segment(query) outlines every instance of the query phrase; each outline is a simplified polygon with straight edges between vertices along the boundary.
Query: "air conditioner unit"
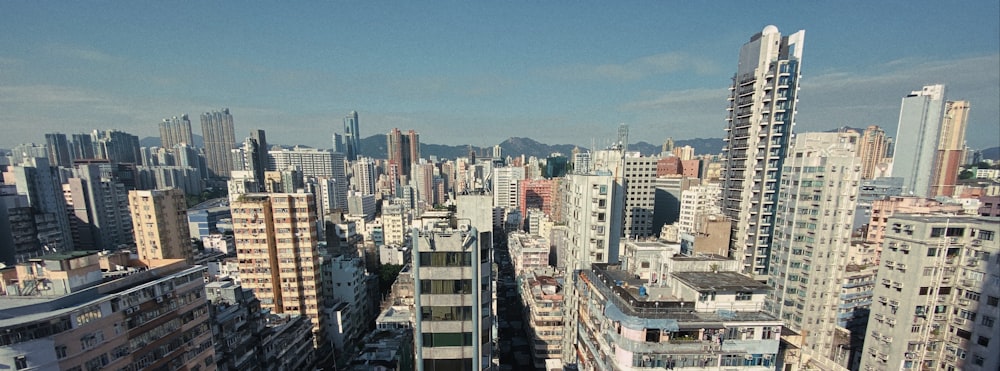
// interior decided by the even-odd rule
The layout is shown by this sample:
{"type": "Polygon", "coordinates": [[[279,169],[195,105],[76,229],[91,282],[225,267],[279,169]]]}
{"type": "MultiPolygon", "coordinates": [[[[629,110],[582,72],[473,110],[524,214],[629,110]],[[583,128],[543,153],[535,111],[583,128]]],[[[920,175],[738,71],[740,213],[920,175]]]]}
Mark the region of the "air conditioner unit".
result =
{"type": "Polygon", "coordinates": [[[126,308],[125,313],[128,314],[132,314],[134,312],[133,308],[129,307],[131,308],[126,308]]]}
{"type": "Polygon", "coordinates": [[[160,296],[156,298],[156,302],[158,303],[162,303],[163,302],[163,298],[164,297],[160,296]]]}

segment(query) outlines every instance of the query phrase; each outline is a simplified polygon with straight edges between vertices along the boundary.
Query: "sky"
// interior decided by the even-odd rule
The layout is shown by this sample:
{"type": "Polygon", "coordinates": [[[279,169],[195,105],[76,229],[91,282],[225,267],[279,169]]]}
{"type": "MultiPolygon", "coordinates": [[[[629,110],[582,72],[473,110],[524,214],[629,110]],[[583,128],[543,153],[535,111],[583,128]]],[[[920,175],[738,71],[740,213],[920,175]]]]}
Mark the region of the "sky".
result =
{"type": "Polygon", "coordinates": [[[233,115],[239,142],[254,128],[266,129],[269,142],[329,148],[332,133],[343,132],[343,116],[358,110],[362,137],[398,129],[419,131],[422,143],[491,146],[509,137],[528,137],[550,144],[604,145],[615,137],[618,123],[629,124],[631,142],[662,143],[668,136],[677,139],[723,137],[727,89],[736,68],[739,48],[766,25],[775,24],[783,34],[806,30],[796,132],[878,125],[895,134],[901,97],[928,84],[945,83],[947,99],[972,102],[966,139],[972,148],[1000,147],[1000,1],[691,2],[657,1],[357,1],[291,2],[183,1],[95,1],[0,1],[0,149],[27,142],[44,143],[44,132],[76,133],[115,128],[141,136],[158,136],[157,123],[168,117],[191,114],[194,133],[200,133],[199,113],[228,107],[233,115]]]}

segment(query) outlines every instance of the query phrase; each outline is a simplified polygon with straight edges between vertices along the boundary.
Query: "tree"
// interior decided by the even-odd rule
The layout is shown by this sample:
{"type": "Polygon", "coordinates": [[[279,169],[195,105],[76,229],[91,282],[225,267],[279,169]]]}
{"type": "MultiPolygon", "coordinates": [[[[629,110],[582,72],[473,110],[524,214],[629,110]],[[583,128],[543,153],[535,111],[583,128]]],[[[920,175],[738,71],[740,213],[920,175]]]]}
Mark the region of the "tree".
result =
{"type": "Polygon", "coordinates": [[[389,292],[394,281],[403,267],[402,265],[386,264],[381,266],[378,273],[379,283],[379,290],[382,297],[389,292]]]}
{"type": "Polygon", "coordinates": [[[959,175],[958,178],[960,180],[964,180],[971,179],[975,177],[975,172],[974,172],[970,170],[962,170],[959,175]]]}

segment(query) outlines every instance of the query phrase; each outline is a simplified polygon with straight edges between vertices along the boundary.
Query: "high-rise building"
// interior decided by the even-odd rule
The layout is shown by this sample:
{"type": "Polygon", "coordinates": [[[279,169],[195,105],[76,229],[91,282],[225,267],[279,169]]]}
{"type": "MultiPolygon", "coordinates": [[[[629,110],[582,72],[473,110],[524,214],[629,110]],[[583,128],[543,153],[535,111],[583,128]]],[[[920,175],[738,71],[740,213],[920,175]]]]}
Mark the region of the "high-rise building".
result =
{"type": "Polygon", "coordinates": [[[744,272],[759,280],[766,279],[774,224],[773,215],[764,213],[764,209],[773,209],[777,203],[778,191],[777,186],[794,124],[797,108],[800,73],[805,30],[784,37],[775,26],[768,25],[740,49],[738,66],[730,91],[724,153],[725,161],[722,179],[723,192],[722,197],[724,213],[734,221],[730,255],[743,263],[744,272]]]}
{"type": "Polygon", "coordinates": [[[723,265],[735,268],[731,261],[700,257],[667,258],[666,265],[671,271],[656,271],[657,280],[648,279],[650,268],[661,268],[646,261],[630,264],[595,264],[592,268],[574,272],[574,298],[567,297],[567,310],[574,315],[562,317],[574,327],[564,330],[564,337],[569,337],[562,350],[563,357],[576,365],[579,370],[744,370],[762,371],[774,370],[779,363],[779,340],[782,336],[782,321],[759,309],[770,288],[739,273],[724,269],[723,265]]]}
{"type": "Polygon", "coordinates": [[[658,157],[644,157],[633,154],[625,155],[624,164],[625,192],[624,235],[629,238],[642,238],[656,235],[659,231],[654,229],[654,213],[656,193],[656,184],[658,157]]]}
{"type": "Polygon", "coordinates": [[[393,128],[387,135],[387,156],[389,164],[398,166],[398,175],[409,177],[411,164],[420,160],[419,138],[419,134],[410,129],[405,135],[397,128],[393,128]]]}
{"type": "Polygon", "coordinates": [[[440,203],[437,199],[434,187],[434,172],[435,168],[433,164],[425,163],[415,163],[411,165],[411,174],[412,178],[411,182],[417,193],[418,200],[424,203],[425,208],[429,208],[440,203]]]}
{"type": "Polygon", "coordinates": [[[72,152],[73,159],[91,159],[96,158],[93,137],[91,134],[72,134],[72,144],[73,154],[72,152]]]}
{"type": "Polygon", "coordinates": [[[232,170],[232,164],[231,151],[235,146],[235,135],[233,118],[227,107],[219,111],[208,112],[201,114],[201,122],[205,151],[205,157],[211,176],[221,178],[228,178],[232,170]]]}
{"type": "Polygon", "coordinates": [[[380,174],[374,160],[368,157],[361,157],[352,163],[352,174],[353,172],[352,183],[356,190],[365,195],[374,195],[376,192],[376,183],[380,174]]]}
{"type": "Polygon", "coordinates": [[[955,196],[955,187],[959,172],[964,159],[965,145],[965,135],[967,124],[969,105],[969,101],[946,101],[940,136],[938,141],[937,152],[933,169],[933,176],[930,193],[930,197],[947,196],[955,196]]]}
{"type": "Polygon", "coordinates": [[[139,139],[137,136],[124,132],[116,130],[100,131],[95,130],[93,135],[96,139],[95,148],[95,154],[97,158],[106,159],[118,163],[141,163],[141,157],[139,139]]]}
{"type": "Polygon", "coordinates": [[[186,143],[193,146],[194,145],[191,127],[191,123],[187,114],[184,114],[179,117],[177,116],[167,119],[163,119],[159,126],[161,145],[164,148],[172,148],[176,145],[182,143],[186,143]]]}
{"type": "Polygon", "coordinates": [[[13,268],[15,290],[0,298],[0,310],[5,314],[0,321],[0,332],[5,334],[0,342],[0,366],[12,370],[112,370],[171,369],[214,371],[216,367],[210,316],[205,294],[205,267],[188,265],[185,261],[174,261],[140,270],[132,268],[102,274],[101,266],[105,258],[93,252],[71,252],[64,254],[39,257],[13,268]]]}
{"type": "Polygon", "coordinates": [[[774,239],[770,257],[770,270],[766,283],[774,288],[765,304],[765,310],[784,321],[786,329],[802,335],[785,339],[801,351],[797,355],[805,367],[813,358],[820,362],[835,362],[846,368],[848,359],[839,349],[849,348],[849,344],[838,344],[836,338],[842,281],[849,261],[847,257],[850,250],[853,216],[857,201],[861,169],[856,150],[859,134],[853,131],[835,133],[798,133],[784,163],[787,168],[782,174],[777,207],[770,205],[761,210],[765,215],[776,215],[774,239]]]}
{"type": "MultiPolygon", "coordinates": [[[[937,177],[940,173],[936,167],[939,149],[942,149],[942,137],[947,136],[951,142],[964,139],[965,115],[969,104],[950,104],[945,102],[945,85],[925,85],[921,90],[912,92],[902,99],[899,121],[894,146],[892,176],[903,178],[904,184],[903,189],[904,195],[912,195],[922,197],[933,197],[932,191],[937,177]],[[953,117],[949,117],[948,129],[944,128],[946,112],[953,108],[953,117]]],[[[945,145],[951,150],[952,144],[945,145]]],[[[964,143],[958,142],[959,147],[964,143]]]]}
{"type": "Polygon", "coordinates": [[[68,179],[68,183],[62,186],[67,207],[70,211],[70,224],[75,250],[116,250],[120,245],[133,243],[134,239],[128,200],[128,188],[108,171],[104,171],[101,164],[78,165],[74,172],[74,177],[68,179]]]}
{"type": "Polygon", "coordinates": [[[176,187],[162,190],[137,190],[129,191],[129,208],[132,215],[132,223],[138,255],[141,260],[168,259],[189,259],[193,254],[186,212],[186,198],[184,192],[176,187]]]}
{"type": "Polygon", "coordinates": [[[492,325],[491,241],[483,239],[483,235],[489,237],[489,232],[480,233],[474,226],[466,224],[453,226],[445,220],[425,223],[424,229],[413,229],[413,274],[415,294],[415,339],[416,369],[425,371],[444,370],[480,370],[489,369],[493,353],[491,330],[492,325]]]}
{"type": "Polygon", "coordinates": [[[13,173],[13,183],[18,194],[27,196],[28,202],[33,209],[37,236],[41,245],[49,247],[51,251],[68,251],[73,249],[72,229],[66,203],[60,183],[59,169],[49,165],[48,159],[44,157],[27,157],[20,163],[10,167],[9,171],[13,173]]]}
{"type": "Polygon", "coordinates": [[[44,254],[42,246],[36,236],[35,218],[33,210],[29,204],[27,196],[18,194],[13,186],[0,184],[0,263],[10,266],[44,254]]]}
{"type": "Polygon", "coordinates": [[[866,128],[863,132],[860,140],[858,152],[862,163],[862,179],[868,180],[876,178],[878,166],[887,160],[886,156],[890,142],[883,129],[878,126],[872,125],[866,128]]]}
{"type": "Polygon", "coordinates": [[[888,220],[881,265],[875,278],[874,299],[869,317],[860,370],[898,370],[915,369],[968,370],[1000,370],[1000,355],[997,344],[1000,339],[1000,275],[1000,263],[996,258],[1000,253],[1000,219],[986,217],[943,215],[897,215],[888,220]]]}
{"type": "Polygon", "coordinates": [[[358,115],[357,111],[351,111],[344,119],[344,137],[343,137],[345,149],[344,153],[346,156],[348,161],[353,161],[358,159],[360,155],[360,137],[358,115]]]}
{"type": "Polygon", "coordinates": [[[293,313],[308,316],[312,321],[315,333],[322,338],[322,291],[320,258],[317,247],[318,237],[316,208],[313,195],[306,193],[248,193],[231,203],[233,225],[242,285],[253,290],[260,300],[262,308],[267,309],[274,313],[293,313]]]}
{"type": "Polygon", "coordinates": [[[72,161],[70,144],[67,139],[66,135],[61,133],[49,133],[45,135],[49,161],[52,166],[63,167],[72,167],[72,161]]]}
{"type": "Polygon", "coordinates": [[[624,205],[624,190],[612,175],[606,173],[601,175],[593,175],[573,174],[567,175],[562,184],[563,208],[563,215],[569,231],[569,239],[572,243],[569,254],[569,270],[588,269],[593,263],[617,263],[619,258],[619,244],[621,240],[624,205]]]}
{"type": "Polygon", "coordinates": [[[525,172],[523,167],[517,167],[509,166],[507,167],[498,167],[493,169],[492,189],[494,199],[493,203],[495,207],[506,208],[518,208],[519,192],[519,183],[525,179],[525,172]]]}

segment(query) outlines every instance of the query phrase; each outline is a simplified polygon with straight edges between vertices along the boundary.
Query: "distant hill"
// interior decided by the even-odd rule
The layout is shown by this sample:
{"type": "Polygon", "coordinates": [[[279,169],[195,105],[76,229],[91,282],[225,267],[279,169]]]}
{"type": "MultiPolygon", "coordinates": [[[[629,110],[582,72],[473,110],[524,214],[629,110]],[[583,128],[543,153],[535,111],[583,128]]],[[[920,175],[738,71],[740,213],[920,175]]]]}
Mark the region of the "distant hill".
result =
{"type": "MultiPolygon", "coordinates": [[[[499,144],[505,156],[516,156],[523,155],[544,158],[554,153],[560,153],[568,157],[576,145],[570,144],[558,144],[552,145],[541,143],[530,138],[518,137],[510,137],[499,144]]],[[[459,145],[446,145],[421,143],[421,153],[423,157],[435,156],[439,158],[447,159],[468,156],[470,150],[474,151],[480,156],[490,156],[493,148],[459,145]]],[[[361,139],[362,156],[384,159],[387,157],[387,151],[386,134],[378,134],[361,139]]],[[[695,139],[674,141],[676,146],[691,145],[697,154],[715,154],[720,153],[724,143],[721,138],[697,138],[695,139]]],[[[644,142],[629,145],[629,150],[639,152],[645,155],[659,154],[661,150],[661,145],[644,142]]],[[[580,145],[580,150],[585,151],[588,149],[580,145]]]]}

